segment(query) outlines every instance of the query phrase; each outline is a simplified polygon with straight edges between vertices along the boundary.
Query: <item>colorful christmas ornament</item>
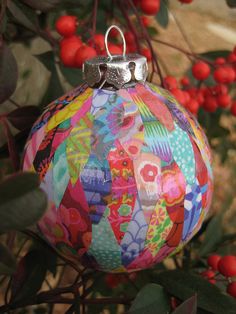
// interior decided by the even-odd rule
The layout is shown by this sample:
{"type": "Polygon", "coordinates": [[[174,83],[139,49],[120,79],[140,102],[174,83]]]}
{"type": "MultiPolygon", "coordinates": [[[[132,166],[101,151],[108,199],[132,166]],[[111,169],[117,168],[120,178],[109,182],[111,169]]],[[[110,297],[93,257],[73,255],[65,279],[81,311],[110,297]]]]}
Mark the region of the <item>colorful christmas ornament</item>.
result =
{"type": "Polygon", "coordinates": [[[139,55],[111,56],[108,51],[109,57],[100,57],[84,62],[84,72],[87,82],[50,104],[34,125],[25,148],[23,170],[39,173],[42,189],[47,193],[49,202],[48,210],[38,224],[41,233],[49,243],[68,259],[100,270],[112,272],[128,272],[148,268],[181,249],[198,231],[208,211],[212,194],[211,154],[207,140],[195,117],[188,112],[165,90],[155,85],[145,82],[147,71],[146,59],[139,55]]]}

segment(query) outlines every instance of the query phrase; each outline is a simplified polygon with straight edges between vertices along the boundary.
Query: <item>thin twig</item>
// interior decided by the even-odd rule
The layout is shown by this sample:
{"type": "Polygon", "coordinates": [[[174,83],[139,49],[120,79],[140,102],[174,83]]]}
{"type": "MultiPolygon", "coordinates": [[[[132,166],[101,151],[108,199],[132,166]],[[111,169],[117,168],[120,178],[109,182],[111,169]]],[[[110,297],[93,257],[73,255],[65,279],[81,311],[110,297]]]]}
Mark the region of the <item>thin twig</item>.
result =
{"type": "Polygon", "coordinates": [[[8,101],[9,101],[18,108],[22,108],[21,107],[18,103],[13,100],[14,99],[9,98],[8,101]]]}
{"type": "Polygon", "coordinates": [[[176,16],[170,9],[166,2],[166,0],[163,1],[163,2],[167,9],[167,10],[172,16],[181,34],[190,50],[191,51],[193,51],[193,48],[189,41],[189,40],[182,26],[179,22],[176,16]]]}
{"type": "Polygon", "coordinates": [[[2,0],[1,8],[0,15],[0,26],[1,24],[6,10],[7,4],[7,2],[8,0],[2,0]]]}
{"type": "Polygon", "coordinates": [[[152,45],[151,40],[148,33],[146,29],[143,25],[139,14],[137,9],[134,4],[133,1],[129,0],[128,1],[129,5],[132,9],[138,21],[145,39],[150,49],[152,55],[152,59],[153,59],[159,75],[160,79],[161,86],[164,87],[164,82],[161,68],[160,67],[158,60],[158,56],[154,50],[152,45]]]}
{"type": "Polygon", "coordinates": [[[96,28],[97,16],[98,0],[94,0],[94,4],[92,18],[92,36],[91,36],[93,45],[95,48],[95,42],[94,37],[96,33],[96,28]]]}
{"type": "Polygon", "coordinates": [[[172,48],[181,52],[187,56],[188,56],[191,62],[192,62],[192,58],[193,58],[197,59],[202,60],[212,66],[215,66],[214,63],[203,57],[195,53],[191,52],[188,51],[184,49],[174,45],[174,44],[164,41],[160,39],[152,39],[152,41],[159,43],[172,48]]]}

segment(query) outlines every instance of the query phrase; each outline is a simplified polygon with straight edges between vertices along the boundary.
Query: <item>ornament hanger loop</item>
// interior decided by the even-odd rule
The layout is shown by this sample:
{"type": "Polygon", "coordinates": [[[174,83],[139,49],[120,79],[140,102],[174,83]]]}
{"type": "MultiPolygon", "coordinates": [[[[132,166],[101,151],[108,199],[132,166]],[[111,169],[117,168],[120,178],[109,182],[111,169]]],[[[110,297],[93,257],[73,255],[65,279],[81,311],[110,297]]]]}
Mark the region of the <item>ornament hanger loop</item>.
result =
{"type": "Polygon", "coordinates": [[[105,36],[105,43],[106,51],[109,57],[112,59],[113,57],[109,50],[108,45],[108,36],[110,31],[114,28],[119,31],[120,34],[122,38],[123,42],[123,57],[125,57],[126,53],[126,41],[124,35],[122,31],[119,27],[115,25],[111,25],[107,30],[105,36]]]}

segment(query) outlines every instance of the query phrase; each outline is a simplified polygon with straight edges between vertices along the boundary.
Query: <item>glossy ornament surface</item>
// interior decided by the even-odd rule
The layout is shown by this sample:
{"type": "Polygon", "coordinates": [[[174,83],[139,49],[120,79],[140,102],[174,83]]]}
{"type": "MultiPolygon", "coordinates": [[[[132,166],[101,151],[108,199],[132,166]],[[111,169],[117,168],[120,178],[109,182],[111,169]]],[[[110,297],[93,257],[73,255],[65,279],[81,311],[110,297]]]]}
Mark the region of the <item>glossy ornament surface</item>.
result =
{"type": "Polygon", "coordinates": [[[40,176],[42,189],[47,193],[49,201],[48,210],[38,224],[41,233],[49,243],[68,259],[82,262],[84,265],[105,271],[116,272],[134,271],[151,267],[182,248],[198,231],[208,211],[212,194],[211,154],[205,135],[194,117],[190,114],[165,90],[152,84],[137,84],[133,87],[115,90],[93,89],[84,84],[50,104],[35,124],[26,145],[24,159],[24,170],[37,172],[40,176]]]}

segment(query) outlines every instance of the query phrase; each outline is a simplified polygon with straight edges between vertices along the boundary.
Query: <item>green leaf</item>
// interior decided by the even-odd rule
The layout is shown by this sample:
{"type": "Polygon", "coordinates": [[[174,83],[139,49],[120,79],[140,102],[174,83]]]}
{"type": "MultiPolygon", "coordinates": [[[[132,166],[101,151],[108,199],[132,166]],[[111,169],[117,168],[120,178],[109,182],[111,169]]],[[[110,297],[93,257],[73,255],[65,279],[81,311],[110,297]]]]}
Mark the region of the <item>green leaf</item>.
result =
{"type": "Polygon", "coordinates": [[[4,42],[0,40],[0,103],[2,103],[6,100],[12,95],[15,90],[17,84],[18,74],[17,64],[14,56],[11,51],[8,47],[4,42]]]}
{"type": "Polygon", "coordinates": [[[11,275],[15,272],[16,268],[16,262],[15,258],[12,254],[8,249],[7,247],[0,243],[0,275],[11,275]]]}
{"type": "Polygon", "coordinates": [[[202,244],[199,249],[199,253],[198,251],[199,256],[205,256],[210,253],[215,251],[223,236],[222,218],[222,214],[218,214],[212,218],[206,230],[204,240],[202,244]]]}
{"type": "Polygon", "coordinates": [[[55,65],[54,54],[50,49],[49,51],[47,51],[41,54],[35,55],[34,55],[47,69],[47,70],[51,72],[52,71],[55,69],[55,65]]]}
{"type": "Polygon", "coordinates": [[[154,27],[149,27],[151,26],[147,27],[148,34],[151,36],[154,36],[158,34],[158,32],[156,28],[154,27]]]}
{"type": "Polygon", "coordinates": [[[44,213],[47,205],[47,199],[45,193],[38,187],[39,183],[38,176],[32,173],[21,173],[12,176],[0,183],[0,192],[1,190],[0,199],[0,234],[12,230],[21,230],[37,222],[41,217],[44,213]]]}
{"type": "Polygon", "coordinates": [[[45,12],[51,10],[55,8],[61,3],[64,1],[62,0],[46,0],[42,1],[28,0],[22,0],[25,4],[31,7],[36,10],[41,10],[39,11],[45,12]]]}
{"type": "Polygon", "coordinates": [[[156,16],[156,19],[159,24],[164,28],[166,28],[168,25],[169,20],[168,13],[168,5],[167,1],[161,1],[160,4],[160,9],[156,16]]]}
{"type": "MultiPolygon", "coordinates": [[[[14,17],[18,22],[19,23],[28,29],[32,31],[37,33],[37,28],[35,25],[28,17],[20,7],[16,5],[13,1],[9,0],[7,4],[7,6],[9,10],[14,17]]],[[[31,15],[34,15],[34,11],[31,10],[31,15]]]]}
{"type": "Polygon", "coordinates": [[[174,310],[175,311],[171,313],[174,314],[197,314],[197,296],[195,295],[185,301],[174,310]]]}
{"type": "Polygon", "coordinates": [[[32,250],[37,250],[39,253],[40,254],[45,257],[44,264],[48,271],[50,271],[54,277],[55,277],[57,270],[57,255],[55,251],[46,243],[44,245],[44,242],[36,242],[36,240],[33,246],[32,245],[32,250]]]}
{"type": "Polygon", "coordinates": [[[156,314],[158,308],[158,314],[167,314],[170,309],[169,300],[164,290],[160,285],[151,283],[145,286],[140,290],[132,304],[132,305],[128,312],[130,314],[156,314]]]}
{"type": "Polygon", "coordinates": [[[59,97],[63,95],[64,92],[58,75],[57,69],[55,65],[54,55],[52,51],[48,51],[39,55],[35,55],[36,58],[51,72],[51,76],[49,82],[48,87],[45,93],[41,102],[41,104],[43,107],[53,101],[59,97]]]}
{"type": "Polygon", "coordinates": [[[60,65],[60,70],[67,81],[73,86],[77,86],[82,83],[82,70],[80,69],[69,68],[65,67],[61,64],[60,65]]]}
{"type": "Polygon", "coordinates": [[[214,60],[219,57],[223,57],[225,58],[229,55],[230,51],[228,50],[217,50],[215,51],[210,51],[199,54],[201,56],[206,58],[207,59],[212,60],[210,61],[214,60]]]}
{"type": "Polygon", "coordinates": [[[231,8],[235,8],[236,6],[236,0],[226,0],[227,5],[231,8]]]}
{"type": "Polygon", "coordinates": [[[41,254],[41,251],[37,250],[32,250],[25,255],[20,261],[17,267],[16,272],[12,279],[11,288],[12,295],[11,296],[11,301],[15,301],[25,299],[35,295],[39,290],[45,278],[47,270],[45,263],[45,256],[41,254]]]}
{"type": "Polygon", "coordinates": [[[197,294],[198,302],[198,307],[211,313],[216,314],[235,314],[236,302],[233,298],[222,293],[220,289],[203,278],[198,275],[193,274],[180,270],[173,270],[160,273],[156,275],[156,281],[163,286],[168,293],[182,300],[186,300],[195,294],[197,294]]]}

